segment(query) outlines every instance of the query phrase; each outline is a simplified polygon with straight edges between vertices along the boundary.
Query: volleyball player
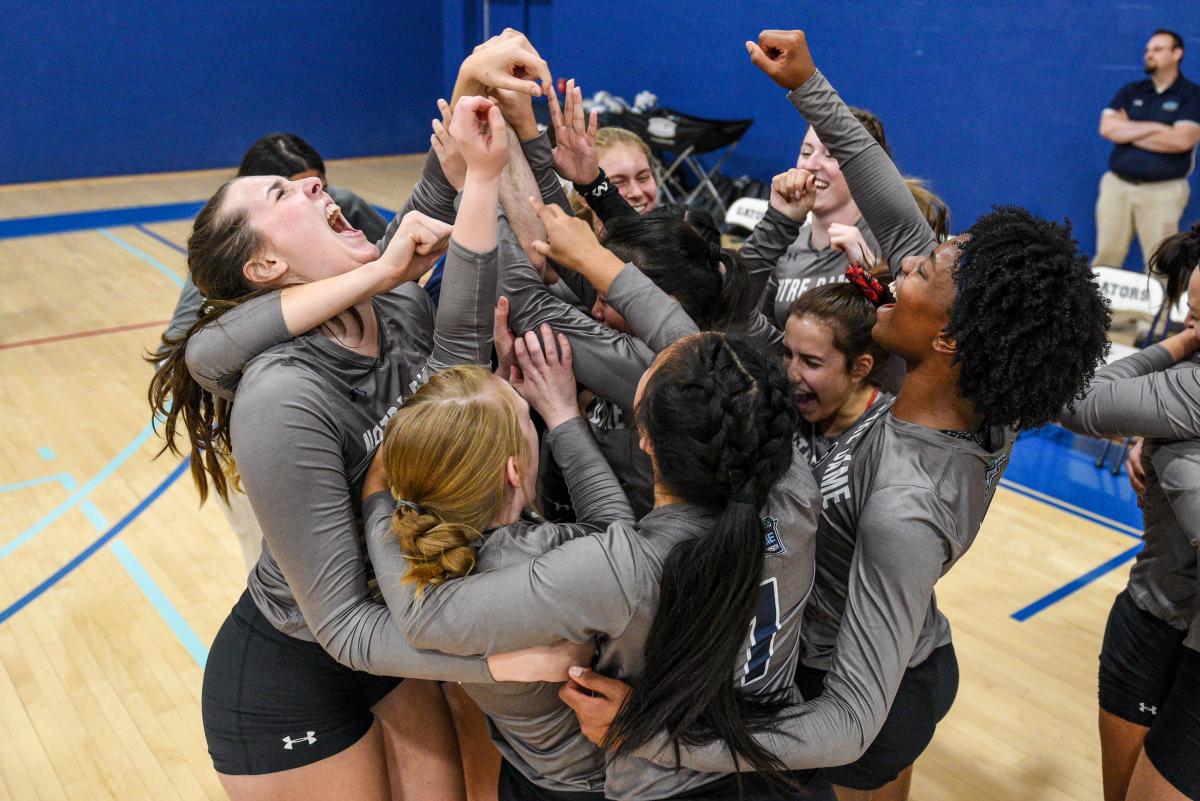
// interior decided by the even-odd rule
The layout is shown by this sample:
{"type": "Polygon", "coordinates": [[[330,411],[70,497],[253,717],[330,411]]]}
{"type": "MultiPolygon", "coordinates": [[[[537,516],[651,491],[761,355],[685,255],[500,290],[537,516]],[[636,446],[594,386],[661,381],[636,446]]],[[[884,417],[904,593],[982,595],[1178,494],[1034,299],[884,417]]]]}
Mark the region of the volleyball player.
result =
{"type": "MultiPolygon", "coordinates": [[[[829,773],[842,799],[906,797],[911,768],[954,698],[958,678],[948,622],[937,607],[933,586],[972,544],[1007,461],[1014,431],[1048,422],[1085,387],[1106,347],[1107,308],[1068,230],[1009,206],[984,216],[964,235],[939,245],[890,158],[858,122],[813,64],[802,31],[765,31],[749,48],[753,62],[779,84],[836,158],[857,203],[896,274],[895,302],[878,308],[874,340],[906,361],[908,375],[894,402],[876,404],[814,467],[824,497],[817,548],[817,584],[805,614],[799,681],[810,699],[781,721],[782,734],[761,736],[760,743],[790,767],[842,764],[829,773]]],[[[596,699],[570,689],[565,692],[594,739],[606,740],[606,723],[625,692],[618,682],[584,671],[580,683],[604,694],[596,699]]],[[[737,769],[721,743],[682,749],[682,764],[695,769],[737,769]]],[[[663,765],[675,764],[676,753],[663,738],[637,751],[663,765]]]]}
{"type": "Polygon", "coordinates": [[[1126,588],[1116,597],[1109,615],[1100,656],[1099,681],[1099,724],[1105,800],[1200,798],[1200,773],[1197,756],[1200,739],[1200,576],[1196,563],[1200,540],[1200,348],[1200,269],[1200,226],[1164,239],[1150,258],[1151,271],[1167,280],[1167,308],[1186,295],[1188,308],[1184,331],[1101,369],[1075,410],[1065,412],[1059,422],[1070,430],[1096,437],[1145,436],[1140,463],[1145,546],[1136,556],[1126,588]]]}
{"type": "MultiPolygon", "coordinates": [[[[681,739],[724,737],[747,765],[769,773],[779,764],[751,741],[750,734],[766,725],[778,697],[790,698],[801,611],[812,583],[812,537],[817,511],[816,488],[805,460],[793,457],[791,440],[796,414],[780,364],[744,339],[708,331],[674,343],[658,357],[638,387],[637,421],[655,465],[655,509],[634,526],[616,521],[602,533],[571,540],[526,563],[446,581],[416,597],[394,580],[379,585],[414,646],[462,654],[487,653],[565,638],[577,643],[601,635],[600,666],[624,676],[641,677],[641,694],[632,695],[618,724],[628,753],[666,724],[681,739]]],[[[727,798],[737,793],[737,778],[728,772],[663,769],[620,752],[607,767],[603,797],[618,799],[727,798]]],[[[386,535],[367,541],[381,575],[405,573],[405,561],[421,554],[403,551],[386,535]]],[[[801,791],[774,788],[763,780],[746,779],[746,798],[798,798],[801,791]]],[[[526,337],[535,363],[544,357],[535,337],[526,337]]],[[[536,786],[520,797],[539,798],[536,777],[524,777],[536,786]]],[[[542,745],[550,758],[566,744],[542,745]]],[[[555,721],[571,718],[570,710],[562,705],[555,721]]]]}
{"type": "MultiPolygon", "coordinates": [[[[448,326],[490,332],[490,320],[472,321],[493,296],[486,242],[473,254],[458,240],[452,249],[444,314],[435,333],[428,297],[409,283],[372,301],[364,298],[413,277],[426,266],[412,252],[442,248],[449,228],[412,214],[396,225],[395,245],[383,254],[348,225],[314,178],[301,182],[244,177],[222,188],[201,212],[189,243],[189,268],[211,304],[192,334],[225,310],[229,321],[253,305],[268,309],[269,336],[288,341],[288,326],[315,307],[282,302],[278,292],[240,303],[251,289],[336,276],[343,290],[356,282],[364,300],[316,333],[292,339],[251,363],[233,410],[190,384],[182,369],[186,340],[178,342],[157,375],[152,397],[161,409],[169,393],[175,401],[166,426],[169,439],[181,414],[196,452],[195,473],[203,491],[208,478],[221,490],[225,481],[216,458],[231,451],[265,533],[268,547],[250,579],[250,587],[213,645],[205,682],[206,735],[225,788],[237,799],[327,787],[330,796],[381,797],[404,775],[382,769],[397,747],[370,714],[399,682],[388,675],[464,678],[487,681],[507,674],[478,660],[451,660],[411,651],[390,624],[386,608],[372,603],[366,585],[367,574],[350,501],[350,489],[360,481],[374,446],[373,429],[386,421],[392,404],[422,381],[427,364],[490,351],[489,345],[444,336],[448,326]],[[280,449],[294,448],[303,458],[280,456],[280,449]]],[[[463,131],[476,145],[481,177],[464,199],[470,231],[494,231],[498,150],[488,147],[468,114],[463,131]]],[[[449,795],[461,795],[462,780],[450,731],[430,714],[426,745],[443,749],[442,773],[433,779],[449,795]]],[[[479,56],[503,64],[512,52],[479,56]]],[[[314,300],[299,287],[291,299],[314,300]]],[[[430,711],[413,709],[413,722],[430,711]]]]}
{"type": "MultiPolygon", "coordinates": [[[[419,597],[460,576],[525,564],[558,544],[578,536],[601,532],[615,520],[631,526],[635,520],[618,482],[600,452],[576,403],[569,347],[561,335],[557,347],[547,325],[542,332],[545,349],[524,346],[537,340],[532,331],[515,345],[514,386],[480,368],[457,367],[437,375],[408,399],[389,425],[376,461],[386,468],[364,484],[364,519],[368,533],[399,544],[404,554],[393,573],[386,564],[376,563],[378,581],[384,589],[410,582],[419,597]],[[538,470],[538,442],[528,410],[535,408],[547,426],[546,445],[564,472],[576,520],[570,524],[539,523],[525,511],[535,502],[533,482],[538,470]],[[388,485],[400,502],[398,506],[384,490],[388,485]]],[[[505,758],[500,777],[500,799],[521,797],[522,787],[578,798],[603,798],[605,762],[603,753],[579,734],[574,718],[558,698],[556,684],[470,684],[462,686],[491,720],[494,742],[505,758]]]]}

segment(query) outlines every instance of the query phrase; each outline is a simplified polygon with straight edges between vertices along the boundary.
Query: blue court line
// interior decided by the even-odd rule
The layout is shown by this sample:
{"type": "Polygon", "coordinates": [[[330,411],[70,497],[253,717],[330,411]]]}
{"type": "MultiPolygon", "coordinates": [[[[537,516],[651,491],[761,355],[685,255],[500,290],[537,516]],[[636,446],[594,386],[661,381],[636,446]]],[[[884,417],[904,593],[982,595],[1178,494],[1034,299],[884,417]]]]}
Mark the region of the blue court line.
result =
{"type": "Polygon", "coordinates": [[[208,650],[175,607],[126,544],[121,541],[114,541],[111,546],[112,551],[135,583],[186,650],[202,670],[205,666],[208,650]]]}
{"type": "Polygon", "coordinates": [[[38,455],[44,460],[52,460],[56,458],[55,452],[50,448],[46,446],[42,446],[37,449],[38,455]]]}
{"type": "Polygon", "coordinates": [[[1139,543],[1097,567],[1012,614],[1011,617],[1019,622],[1023,622],[1052,605],[1062,600],[1106,574],[1132,560],[1144,548],[1144,543],[1139,543]]]}
{"type": "Polygon", "coordinates": [[[95,475],[37,522],[0,548],[0,559],[3,559],[34,538],[42,531],[87,497],[96,487],[110,476],[142,446],[154,434],[153,423],[144,429],[119,453],[95,475]]]}
{"type": "Polygon", "coordinates": [[[76,231],[150,223],[189,220],[196,216],[204,204],[202,200],[189,202],[108,209],[82,212],[0,220],[0,239],[66,233],[76,231]]]}
{"type": "Polygon", "coordinates": [[[58,483],[62,485],[69,491],[75,490],[75,483],[73,477],[65,473],[61,473],[53,475],[16,482],[4,485],[0,485],[0,494],[6,493],[44,484],[51,483],[58,483]]]}
{"type": "Polygon", "coordinates": [[[72,559],[28,592],[6,608],[0,611],[0,624],[2,624],[80,566],[101,548],[118,535],[156,500],[188,469],[190,459],[184,459],[154,490],[119,521],[72,559]]]}
{"type": "Polygon", "coordinates": [[[138,230],[147,236],[157,241],[182,254],[186,254],[186,248],[161,235],[141,224],[133,226],[138,230]]]}
{"type": "Polygon", "coordinates": [[[1088,521],[1130,537],[1141,540],[1142,536],[1142,531],[1133,527],[1083,508],[1015,482],[1002,478],[1000,483],[1002,487],[1088,521]]]}
{"type": "Polygon", "coordinates": [[[85,500],[80,505],[80,510],[92,526],[98,532],[103,532],[108,526],[107,521],[92,500],[85,500]]]}
{"type": "Polygon", "coordinates": [[[180,287],[184,287],[184,279],[164,264],[150,255],[121,239],[106,229],[101,228],[97,232],[128,252],[153,266],[159,271],[180,287]]]}

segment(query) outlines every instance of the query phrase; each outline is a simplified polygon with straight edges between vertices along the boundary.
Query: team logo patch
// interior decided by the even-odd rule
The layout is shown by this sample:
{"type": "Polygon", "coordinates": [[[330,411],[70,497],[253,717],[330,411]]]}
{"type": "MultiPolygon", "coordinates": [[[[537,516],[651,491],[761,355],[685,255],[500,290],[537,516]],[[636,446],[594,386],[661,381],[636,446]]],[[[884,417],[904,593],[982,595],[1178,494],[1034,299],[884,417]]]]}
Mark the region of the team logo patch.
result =
{"type": "Polygon", "coordinates": [[[994,458],[990,461],[985,471],[984,481],[986,489],[990,492],[994,487],[996,481],[1003,472],[1009,458],[1010,452],[1008,448],[1005,452],[994,458]]]}
{"type": "Polygon", "coordinates": [[[1162,110],[1170,112],[1176,111],[1179,107],[1178,101],[1174,100],[1167,100],[1162,105],[1162,110]]]}
{"type": "Polygon", "coordinates": [[[767,516],[762,518],[762,523],[764,531],[764,550],[766,555],[781,555],[786,552],[781,540],[779,527],[777,519],[773,517],[767,516]]]}

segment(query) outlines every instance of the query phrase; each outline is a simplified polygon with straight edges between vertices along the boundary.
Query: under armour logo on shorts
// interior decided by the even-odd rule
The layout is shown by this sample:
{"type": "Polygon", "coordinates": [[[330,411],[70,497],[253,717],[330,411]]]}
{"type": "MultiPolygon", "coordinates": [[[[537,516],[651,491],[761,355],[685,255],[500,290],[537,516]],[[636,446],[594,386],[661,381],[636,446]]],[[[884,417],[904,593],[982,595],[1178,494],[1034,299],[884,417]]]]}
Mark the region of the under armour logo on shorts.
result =
{"type": "Polygon", "coordinates": [[[1148,712],[1152,715],[1157,715],[1157,710],[1156,706],[1147,706],[1146,704],[1139,702],[1139,711],[1144,712],[1148,712]]]}
{"type": "Polygon", "coordinates": [[[282,738],[284,744],[284,750],[292,750],[295,743],[302,743],[314,744],[316,740],[314,731],[308,731],[305,737],[293,739],[289,735],[282,738]]]}

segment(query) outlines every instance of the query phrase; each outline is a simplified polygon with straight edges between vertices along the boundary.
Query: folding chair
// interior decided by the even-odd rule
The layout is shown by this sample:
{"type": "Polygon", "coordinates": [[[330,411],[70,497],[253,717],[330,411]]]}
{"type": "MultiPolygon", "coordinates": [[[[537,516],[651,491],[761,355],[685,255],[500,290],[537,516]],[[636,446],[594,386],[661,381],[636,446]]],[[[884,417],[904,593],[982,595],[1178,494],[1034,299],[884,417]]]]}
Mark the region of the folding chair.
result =
{"type": "Polygon", "coordinates": [[[728,209],[725,214],[724,221],[728,226],[735,226],[744,229],[748,232],[752,231],[763,218],[769,206],[769,201],[757,198],[738,198],[728,209]]]}
{"type": "Polygon", "coordinates": [[[655,161],[654,168],[659,188],[669,202],[694,203],[701,193],[708,193],[715,201],[723,217],[728,208],[713,180],[753,121],[752,119],[720,120],[702,118],[665,108],[659,108],[639,114],[632,112],[607,114],[605,123],[625,128],[635,133],[650,145],[655,161]],[[712,167],[706,170],[696,155],[723,150],[724,152],[712,167]],[[698,182],[689,191],[684,184],[685,170],[698,182]]]}
{"type": "MultiPolygon", "coordinates": [[[[1155,331],[1160,318],[1164,318],[1163,335],[1169,329],[1170,321],[1176,314],[1176,309],[1165,310],[1164,288],[1159,281],[1144,274],[1111,267],[1100,266],[1093,268],[1102,292],[1109,301],[1111,310],[1122,312],[1140,313],[1152,318],[1149,331],[1139,344],[1144,348],[1155,342],[1155,331]]],[[[1112,475],[1119,475],[1133,438],[1126,438],[1120,451],[1110,468],[1112,475]]],[[[1111,363],[1134,352],[1136,348],[1112,343],[1107,361],[1111,363]]],[[[1095,463],[1096,468],[1102,468],[1114,444],[1110,439],[1105,444],[1095,463]]]]}

